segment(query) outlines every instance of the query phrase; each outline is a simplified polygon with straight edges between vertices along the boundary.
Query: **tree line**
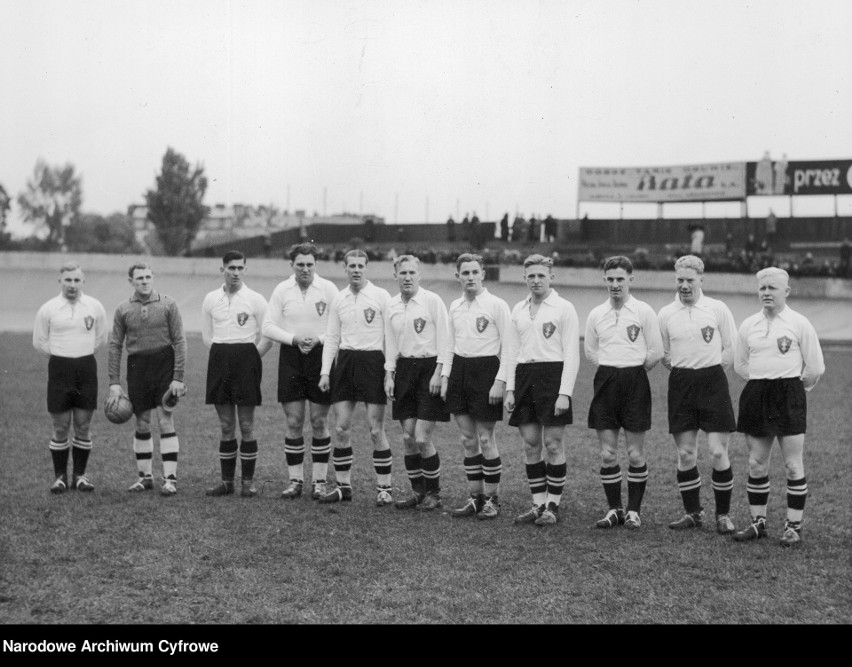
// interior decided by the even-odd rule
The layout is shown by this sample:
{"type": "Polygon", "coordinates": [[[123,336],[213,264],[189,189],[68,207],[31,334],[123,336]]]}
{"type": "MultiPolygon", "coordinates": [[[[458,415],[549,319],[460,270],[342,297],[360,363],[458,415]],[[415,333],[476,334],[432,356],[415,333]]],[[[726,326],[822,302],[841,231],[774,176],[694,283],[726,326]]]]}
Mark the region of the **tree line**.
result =
{"type": "MultiPolygon", "coordinates": [[[[39,158],[30,178],[16,200],[24,221],[33,226],[33,235],[16,241],[6,230],[12,199],[0,182],[0,250],[62,251],[135,254],[143,251],[136,237],[133,219],[127,214],[117,213],[107,216],[82,212],[83,194],[82,177],[72,164],[52,165],[39,158]]],[[[148,218],[154,226],[156,237],[149,240],[149,245],[157,251],[167,255],[187,254],[204,218],[210,209],[202,203],[209,182],[200,163],[193,167],[181,153],[169,147],[163,157],[160,172],[156,177],[154,186],[144,193],[148,218]]]]}

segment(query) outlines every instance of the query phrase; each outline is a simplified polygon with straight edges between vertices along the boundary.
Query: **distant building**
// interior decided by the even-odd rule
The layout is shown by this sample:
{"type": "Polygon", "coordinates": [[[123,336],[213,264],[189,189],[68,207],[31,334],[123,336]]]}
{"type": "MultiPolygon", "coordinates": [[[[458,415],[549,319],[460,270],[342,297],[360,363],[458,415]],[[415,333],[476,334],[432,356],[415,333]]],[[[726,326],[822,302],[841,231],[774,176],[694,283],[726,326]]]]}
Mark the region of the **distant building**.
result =
{"type": "MultiPolygon", "coordinates": [[[[205,244],[211,240],[252,237],[272,232],[304,227],[314,224],[359,224],[371,220],[376,224],[385,224],[384,218],[372,214],[362,215],[347,213],[324,216],[315,214],[308,216],[304,210],[286,211],[282,212],[275,208],[263,205],[255,207],[250,205],[236,204],[229,206],[222,204],[211,205],[208,215],[203,221],[196,236],[194,244],[205,244]]],[[[128,209],[128,215],[133,221],[136,239],[144,247],[148,248],[147,236],[155,231],[153,225],[147,216],[147,205],[131,205],[128,209]]]]}

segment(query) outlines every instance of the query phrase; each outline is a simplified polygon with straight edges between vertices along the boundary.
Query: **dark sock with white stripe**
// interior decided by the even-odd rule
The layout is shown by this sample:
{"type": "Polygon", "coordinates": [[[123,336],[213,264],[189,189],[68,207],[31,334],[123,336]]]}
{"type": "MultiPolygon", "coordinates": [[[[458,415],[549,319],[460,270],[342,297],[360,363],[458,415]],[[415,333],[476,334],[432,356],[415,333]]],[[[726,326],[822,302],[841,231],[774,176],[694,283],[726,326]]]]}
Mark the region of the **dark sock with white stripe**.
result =
{"type": "Polygon", "coordinates": [[[219,457],[221,472],[221,477],[223,481],[233,483],[235,476],[236,463],[238,447],[238,443],[235,438],[230,440],[220,440],[219,447],[219,457]]]}
{"type": "Polygon", "coordinates": [[[423,475],[425,480],[425,487],[426,491],[435,494],[440,493],[440,461],[439,454],[436,452],[433,456],[426,458],[421,458],[423,475]]]}
{"type": "Polygon", "coordinates": [[[548,505],[552,503],[559,507],[561,499],[566,481],[567,463],[559,464],[551,464],[547,463],[546,467],[547,501],[548,505]]]}
{"type": "Polygon", "coordinates": [[[376,475],[378,489],[387,490],[391,489],[392,459],[392,450],[389,448],[385,450],[373,450],[373,464],[376,475]]]}
{"type": "Polygon", "coordinates": [[[331,437],[319,438],[313,437],[311,447],[312,469],[312,479],[314,483],[320,482],[322,483],[326,482],[328,469],[328,463],[331,453],[331,437]]]}
{"type": "Polygon", "coordinates": [[[425,484],[423,476],[421,457],[419,453],[404,456],[404,463],[407,475],[411,484],[413,492],[422,494],[425,493],[425,484]]]}
{"type": "Polygon", "coordinates": [[[689,514],[700,512],[703,509],[700,502],[700,492],[701,484],[700,475],[697,466],[685,471],[677,470],[677,480],[682,497],[683,504],[686,511],[689,514]]]}
{"type": "Polygon", "coordinates": [[[285,438],[284,443],[286,465],[288,469],[288,475],[291,482],[303,482],[304,478],[304,466],[305,444],[303,436],[298,438],[285,438]]]}
{"type": "Polygon", "coordinates": [[[66,476],[70,451],[70,443],[67,439],[61,443],[51,438],[49,446],[53,464],[55,477],[66,476]]]}
{"type": "Polygon", "coordinates": [[[241,467],[241,477],[243,481],[251,481],[254,477],[258,455],[258,443],[256,439],[247,441],[245,440],[241,441],[239,450],[241,467]]]}
{"type": "Polygon", "coordinates": [[[617,464],[610,467],[601,467],[599,473],[601,482],[603,486],[609,509],[619,509],[623,508],[622,499],[622,482],[623,476],[620,466],[617,464]]]}
{"type": "Polygon", "coordinates": [[[807,478],[803,477],[797,480],[787,480],[787,520],[788,524],[794,524],[793,527],[798,529],[801,524],[807,496],[808,490],[806,479],[807,478]]]}
{"type": "Polygon", "coordinates": [[[73,440],[72,452],[73,460],[73,477],[75,478],[85,474],[87,464],[92,447],[92,441],[83,439],[76,436],[73,440]]]}
{"type": "Polygon", "coordinates": [[[352,447],[335,447],[333,451],[332,459],[335,472],[335,476],[338,486],[343,487],[351,487],[351,470],[353,459],[353,451],[352,447]]]}
{"type": "Polygon", "coordinates": [[[483,483],[483,489],[486,496],[493,496],[498,494],[502,470],[502,462],[499,456],[493,459],[482,459],[483,483]]]}
{"type": "Polygon", "coordinates": [[[765,519],[768,502],[770,484],[768,475],[761,478],[748,477],[747,488],[747,495],[752,519],[761,518],[765,519]]]}
{"type": "Polygon", "coordinates": [[[628,500],[627,511],[633,511],[639,513],[646,488],[648,477],[648,468],[646,463],[638,467],[629,466],[627,478],[628,480],[628,500]]]}
{"type": "Polygon", "coordinates": [[[544,461],[526,465],[526,470],[530,491],[533,497],[533,502],[536,506],[545,504],[547,497],[547,467],[544,461]]]}
{"type": "Polygon", "coordinates": [[[711,479],[714,493],[716,512],[716,516],[725,515],[729,514],[733,485],[733,475],[732,470],[729,466],[726,470],[713,470],[711,479]]]}
{"type": "Polygon", "coordinates": [[[133,447],[135,455],[139,477],[145,479],[152,479],[153,444],[153,440],[150,432],[144,433],[136,431],[134,436],[133,447]]]}
{"type": "Polygon", "coordinates": [[[483,458],[481,453],[471,457],[465,457],[463,461],[465,472],[468,482],[469,493],[473,496],[482,493],[484,476],[482,466],[483,458]]]}

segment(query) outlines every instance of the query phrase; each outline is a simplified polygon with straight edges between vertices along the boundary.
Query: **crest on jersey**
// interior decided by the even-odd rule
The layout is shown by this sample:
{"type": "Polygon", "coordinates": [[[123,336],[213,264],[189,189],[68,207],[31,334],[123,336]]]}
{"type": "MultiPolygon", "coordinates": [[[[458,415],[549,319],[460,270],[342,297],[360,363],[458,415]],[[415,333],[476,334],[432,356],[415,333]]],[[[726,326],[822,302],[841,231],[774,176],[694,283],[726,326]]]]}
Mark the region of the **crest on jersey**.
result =
{"type": "Polygon", "coordinates": [[[423,330],[426,324],[426,320],[422,318],[417,318],[413,321],[413,325],[416,333],[420,334],[423,330]]]}
{"type": "Polygon", "coordinates": [[[87,331],[91,329],[94,323],[94,318],[91,316],[85,316],[84,321],[87,331]]]}
{"type": "Polygon", "coordinates": [[[248,313],[247,313],[242,312],[237,314],[237,320],[239,325],[242,326],[245,324],[249,317],[248,313]]]}
{"type": "Polygon", "coordinates": [[[363,312],[367,323],[372,323],[376,313],[375,309],[370,308],[366,308],[363,312]]]}
{"type": "Polygon", "coordinates": [[[556,330],[555,324],[551,322],[543,323],[542,330],[543,334],[546,339],[550,338],[556,330]]]}
{"type": "Polygon", "coordinates": [[[483,333],[486,329],[488,325],[488,320],[485,316],[481,316],[476,318],[476,328],[479,333],[483,333]]]}
{"type": "Polygon", "coordinates": [[[701,329],[702,336],[706,343],[710,343],[713,338],[715,329],[711,326],[708,326],[701,329]]]}
{"type": "Polygon", "coordinates": [[[791,348],[792,341],[789,337],[784,336],[777,338],[777,344],[779,349],[782,354],[784,354],[791,348]]]}
{"type": "Polygon", "coordinates": [[[635,342],[637,339],[640,332],[640,327],[636,325],[630,325],[626,327],[628,337],[631,342],[635,342]]]}
{"type": "Polygon", "coordinates": [[[327,305],[325,301],[319,301],[315,303],[315,306],[319,316],[323,315],[327,307],[327,305]]]}

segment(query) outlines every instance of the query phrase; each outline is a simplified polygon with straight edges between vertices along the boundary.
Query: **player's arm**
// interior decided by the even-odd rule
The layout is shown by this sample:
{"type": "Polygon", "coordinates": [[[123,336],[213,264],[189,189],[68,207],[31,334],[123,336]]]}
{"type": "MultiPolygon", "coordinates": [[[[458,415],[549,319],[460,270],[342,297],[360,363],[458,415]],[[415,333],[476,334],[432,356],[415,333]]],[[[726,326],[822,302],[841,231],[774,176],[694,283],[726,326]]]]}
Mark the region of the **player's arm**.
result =
{"type": "Polygon", "coordinates": [[[455,331],[454,308],[455,304],[451,304],[448,314],[448,322],[446,347],[438,350],[438,359],[442,366],[442,378],[448,378],[452,369],[452,363],[455,350],[455,331]]]}
{"type": "Polygon", "coordinates": [[[737,334],[736,327],[733,316],[729,308],[725,304],[720,304],[717,315],[719,323],[722,350],[721,351],[721,363],[724,368],[728,368],[733,364],[737,343],[737,334]]]}
{"type": "Polygon", "coordinates": [[[341,336],[341,327],[338,306],[341,302],[339,300],[329,314],[328,319],[325,337],[325,342],[323,346],[322,362],[320,374],[319,388],[325,392],[330,391],[330,373],[332,365],[337,355],[339,348],[341,336]]]}
{"type": "Polygon", "coordinates": [[[213,303],[209,295],[203,300],[202,307],[202,319],[201,317],[202,335],[203,343],[208,349],[212,347],[213,329],[213,320],[212,311],[213,303]]]}
{"type": "Polygon", "coordinates": [[[439,396],[441,392],[441,376],[443,368],[442,355],[445,354],[449,339],[449,322],[447,310],[443,301],[438,295],[434,295],[431,305],[432,315],[435,321],[436,335],[436,349],[438,361],[429,386],[431,395],[439,396]]]}
{"type": "Polygon", "coordinates": [[[580,357],[579,332],[579,321],[576,311],[570,303],[563,309],[561,330],[563,357],[563,371],[560,383],[559,395],[555,405],[555,415],[559,416],[568,410],[571,405],[571,398],[579,369],[580,357]]]}
{"type": "Polygon", "coordinates": [[[506,348],[505,358],[506,360],[506,390],[504,396],[504,408],[509,412],[513,412],[515,405],[514,392],[517,361],[520,348],[520,339],[518,333],[516,321],[516,312],[518,308],[517,305],[511,314],[510,323],[506,331],[506,336],[503,343],[506,348]]]}
{"type": "Polygon", "coordinates": [[[262,324],[264,320],[268,306],[266,300],[258,293],[254,298],[254,315],[257,326],[257,331],[255,340],[255,344],[260,357],[262,357],[271,349],[273,342],[262,335],[262,324]]]}
{"type": "Polygon", "coordinates": [[[273,341],[288,345],[295,345],[294,339],[294,335],[284,327],[283,309],[284,295],[284,290],[280,284],[273,292],[270,298],[262,326],[262,332],[263,336],[273,341]]]}
{"type": "Polygon", "coordinates": [[[742,324],[739,329],[737,337],[737,343],[734,352],[734,369],[737,374],[745,380],[749,381],[749,360],[748,331],[751,318],[747,318],[742,324]]]}
{"type": "MultiPolygon", "coordinates": [[[[335,285],[329,280],[324,289],[326,297],[328,303],[329,313],[327,320],[330,319],[331,313],[336,310],[339,297],[339,293],[335,285]]],[[[326,331],[321,334],[318,339],[318,344],[324,345],[327,335],[327,327],[326,331]]]]}
{"type": "Polygon", "coordinates": [[[670,370],[672,369],[671,360],[671,353],[670,338],[668,329],[667,318],[661,310],[657,317],[662,343],[663,352],[662,363],[666,369],[670,370]]]}
{"type": "Polygon", "coordinates": [[[47,311],[47,303],[38,310],[34,321],[33,332],[33,346],[36,350],[45,354],[50,355],[49,338],[49,319],[47,311]]]}
{"type": "Polygon", "coordinates": [[[596,312],[594,309],[589,315],[586,322],[584,341],[584,352],[587,359],[595,366],[599,366],[599,339],[595,325],[596,317],[596,312]]]}
{"type": "Polygon", "coordinates": [[[803,361],[803,369],[801,377],[805,390],[810,391],[815,387],[818,381],[825,371],[825,365],[820,343],[814,328],[809,321],[805,320],[802,323],[802,331],[800,332],[799,343],[803,361]]]}
{"type": "Polygon", "coordinates": [[[652,308],[650,306],[641,310],[642,322],[642,326],[647,348],[644,366],[646,371],[652,370],[655,365],[663,359],[664,353],[664,346],[658,320],[652,308]]]}
{"type": "Polygon", "coordinates": [[[398,343],[392,322],[390,303],[387,309],[387,315],[384,320],[385,330],[385,380],[384,385],[386,394],[390,399],[394,400],[394,383],[396,363],[399,355],[398,343]]]}
{"type": "Polygon", "coordinates": [[[109,391],[108,403],[113,404],[122,393],[122,388],[120,382],[120,371],[122,355],[126,333],[126,326],[123,313],[120,305],[114,312],[113,326],[108,345],[109,352],[108,357],[109,391]]]}
{"type": "Polygon", "coordinates": [[[97,350],[104,346],[107,342],[109,333],[109,326],[106,313],[104,307],[99,301],[95,301],[95,309],[96,313],[95,320],[95,334],[94,349],[97,350]]]}
{"type": "Polygon", "coordinates": [[[501,299],[495,299],[493,302],[492,315],[500,340],[501,345],[500,354],[500,365],[494,381],[489,391],[489,403],[493,405],[498,405],[502,403],[505,397],[507,369],[508,365],[506,338],[508,330],[511,326],[511,316],[507,303],[501,299]]]}
{"type": "Polygon", "coordinates": [[[169,333],[174,351],[174,355],[175,359],[174,364],[173,379],[170,385],[170,389],[175,396],[181,396],[186,394],[186,386],[184,382],[187,351],[187,345],[181,316],[176,302],[172,300],[169,307],[168,316],[169,333]]]}

